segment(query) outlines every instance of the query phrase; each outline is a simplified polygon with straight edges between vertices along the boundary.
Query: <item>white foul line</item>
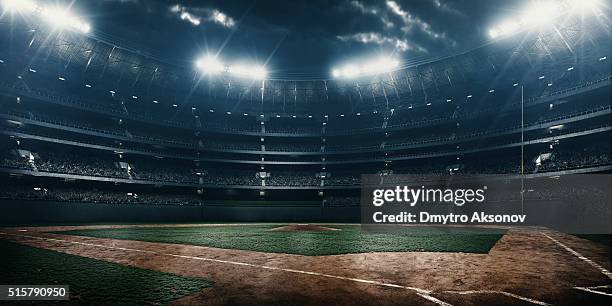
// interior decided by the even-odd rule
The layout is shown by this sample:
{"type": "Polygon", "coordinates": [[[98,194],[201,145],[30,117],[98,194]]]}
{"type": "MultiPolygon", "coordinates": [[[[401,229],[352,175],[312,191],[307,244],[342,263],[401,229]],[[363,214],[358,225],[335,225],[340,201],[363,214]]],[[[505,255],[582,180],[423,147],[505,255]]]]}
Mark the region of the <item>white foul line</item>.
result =
{"type": "Polygon", "coordinates": [[[406,286],[378,281],[361,279],[307,271],[253,264],[240,262],[216,259],[192,256],[156,252],[152,251],[119,247],[109,246],[99,244],[71,241],[67,240],[41,237],[25,235],[10,234],[8,233],[0,232],[0,234],[5,235],[52,241],[74,244],[97,247],[120,250],[127,251],[139,252],[158,255],[197,260],[212,262],[235,265],[252,267],[270,270],[274,270],[286,272],[317,276],[350,281],[388,287],[397,288],[415,291],[417,295],[430,301],[442,306],[453,306],[430,295],[432,291],[414,287],[406,286]]]}
{"type": "Polygon", "coordinates": [[[597,289],[610,288],[610,286],[595,286],[593,287],[574,287],[574,289],[580,290],[592,293],[597,294],[608,296],[612,296],[612,293],[602,292],[604,291],[594,290],[597,289]]]}
{"type": "Polygon", "coordinates": [[[466,291],[446,291],[444,292],[463,295],[474,294],[499,294],[511,297],[517,299],[529,302],[535,304],[545,306],[552,305],[538,300],[537,300],[525,297],[515,294],[503,291],[487,290],[470,290],[466,291]]]}
{"type": "Polygon", "coordinates": [[[548,235],[544,233],[541,234],[543,235],[562,247],[566,250],[580,259],[586,262],[595,268],[599,270],[602,274],[606,275],[609,279],[612,279],[612,273],[597,263],[585,257],[576,251],[570,248],[564,244],[548,235]]]}

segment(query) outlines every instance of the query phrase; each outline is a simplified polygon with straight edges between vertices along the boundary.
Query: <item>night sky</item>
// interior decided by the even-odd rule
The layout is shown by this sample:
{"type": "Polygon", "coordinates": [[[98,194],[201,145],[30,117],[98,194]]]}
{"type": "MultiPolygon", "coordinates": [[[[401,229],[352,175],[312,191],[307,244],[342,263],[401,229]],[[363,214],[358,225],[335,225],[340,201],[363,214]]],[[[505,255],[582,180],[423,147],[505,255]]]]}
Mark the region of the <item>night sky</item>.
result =
{"type": "Polygon", "coordinates": [[[198,1],[126,0],[73,0],[73,11],[85,17],[92,25],[95,35],[111,39],[119,45],[135,48],[172,62],[188,65],[200,54],[207,53],[216,54],[230,62],[238,61],[264,63],[272,74],[297,77],[305,75],[327,75],[333,67],[348,61],[379,55],[393,54],[405,63],[419,61],[459,53],[487,42],[489,28],[505,18],[515,15],[530,0],[456,0],[452,1],[434,0],[396,0],[378,1],[356,0],[284,0],[279,1],[251,0],[198,1]]]}

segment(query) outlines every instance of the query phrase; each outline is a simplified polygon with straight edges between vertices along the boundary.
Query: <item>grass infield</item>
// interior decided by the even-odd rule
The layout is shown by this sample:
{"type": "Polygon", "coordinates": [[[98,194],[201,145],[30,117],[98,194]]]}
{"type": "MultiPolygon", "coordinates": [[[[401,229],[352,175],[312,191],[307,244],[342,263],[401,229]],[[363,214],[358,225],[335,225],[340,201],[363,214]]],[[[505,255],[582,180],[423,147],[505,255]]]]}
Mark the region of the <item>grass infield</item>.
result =
{"type": "Polygon", "coordinates": [[[93,237],[205,246],[228,249],[238,249],[265,252],[307,255],[311,256],[374,252],[402,252],[411,251],[487,253],[491,248],[504,234],[505,230],[474,228],[452,228],[452,231],[447,228],[433,227],[403,227],[391,233],[378,233],[362,232],[360,226],[350,225],[330,226],[341,230],[335,231],[309,232],[292,232],[270,231],[280,225],[254,225],[252,226],[218,226],[138,228],[80,230],[57,232],[62,234],[88,236],[93,237]]]}
{"type": "Polygon", "coordinates": [[[70,285],[70,300],[59,304],[90,305],[147,305],[166,304],[182,297],[199,291],[204,288],[212,286],[212,282],[203,279],[186,277],[160,272],[138,268],[37,248],[0,240],[0,283],[15,285],[70,285]]]}

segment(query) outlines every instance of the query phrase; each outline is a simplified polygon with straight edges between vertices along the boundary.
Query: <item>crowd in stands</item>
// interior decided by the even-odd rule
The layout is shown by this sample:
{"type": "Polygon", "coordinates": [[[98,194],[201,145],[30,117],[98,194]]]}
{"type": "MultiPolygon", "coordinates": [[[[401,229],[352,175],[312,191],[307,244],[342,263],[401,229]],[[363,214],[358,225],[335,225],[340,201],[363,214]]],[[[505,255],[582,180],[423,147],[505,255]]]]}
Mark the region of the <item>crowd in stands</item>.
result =
{"type": "Polygon", "coordinates": [[[51,151],[35,155],[39,158],[35,158],[34,165],[38,171],[70,174],[90,176],[116,178],[129,178],[129,174],[127,169],[122,169],[117,163],[107,159],[103,159],[69,153],[58,153],[51,151]]]}
{"type": "Polygon", "coordinates": [[[201,176],[200,182],[205,185],[214,185],[233,186],[237,186],[241,185],[246,186],[262,186],[261,178],[257,177],[255,171],[249,171],[233,170],[229,169],[225,170],[213,169],[215,170],[209,170],[207,175],[201,176]]]}
{"type": "MultiPolygon", "coordinates": [[[[315,170],[291,171],[267,170],[263,176],[255,170],[227,169],[216,167],[201,167],[184,162],[180,163],[169,159],[153,160],[131,160],[121,159],[116,155],[95,156],[70,152],[58,152],[50,150],[33,152],[27,151],[27,156],[22,156],[16,150],[4,151],[0,159],[0,167],[8,169],[21,169],[34,171],[131,180],[140,180],[160,183],[241,186],[286,186],[290,187],[307,186],[355,186],[360,184],[362,174],[381,174],[381,170],[357,167],[353,170],[329,170],[325,178],[318,178],[315,170]]],[[[588,167],[612,165],[610,145],[596,143],[577,147],[571,145],[540,151],[526,153],[524,165],[520,164],[520,156],[499,157],[494,154],[486,158],[464,158],[451,165],[430,160],[407,167],[403,166],[393,167],[391,173],[398,174],[519,174],[523,165],[525,173],[549,172],[588,167]]]]}
{"type": "Polygon", "coordinates": [[[611,157],[610,146],[602,144],[595,144],[581,150],[559,150],[552,154],[550,158],[543,161],[541,165],[535,167],[540,172],[555,171],[569,169],[575,169],[583,167],[586,165],[593,166],[608,165],[612,163],[611,157]]]}
{"type": "Polygon", "coordinates": [[[134,168],[130,171],[134,179],[150,181],[174,183],[187,183],[198,184],[198,178],[196,172],[192,166],[191,168],[180,165],[172,166],[167,164],[162,161],[154,162],[142,162],[134,163],[134,168]]]}
{"type": "Polygon", "coordinates": [[[266,179],[265,182],[267,186],[287,186],[291,187],[302,186],[317,186],[321,184],[321,179],[317,178],[314,173],[287,172],[272,172],[269,178],[266,179]]]}
{"type": "Polygon", "coordinates": [[[180,193],[142,193],[124,192],[113,190],[103,190],[80,188],[48,188],[13,185],[8,188],[0,188],[0,199],[46,200],[48,201],[69,202],[97,203],[110,204],[140,204],[163,205],[187,205],[196,206],[203,205],[204,201],[196,194],[191,195],[180,193]]]}

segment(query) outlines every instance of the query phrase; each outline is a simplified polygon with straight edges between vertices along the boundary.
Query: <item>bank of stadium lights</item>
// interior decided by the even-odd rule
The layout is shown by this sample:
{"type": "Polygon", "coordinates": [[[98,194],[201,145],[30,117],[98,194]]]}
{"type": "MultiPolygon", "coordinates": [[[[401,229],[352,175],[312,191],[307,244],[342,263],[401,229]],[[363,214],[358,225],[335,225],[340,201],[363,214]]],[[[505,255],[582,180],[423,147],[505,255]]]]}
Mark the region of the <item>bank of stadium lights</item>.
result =
{"type": "Polygon", "coordinates": [[[335,78],[353,78],[363,76],[372,75],[390,72],[395,70],[399,67],[400,63],[398,60],[391,58],[378,58],[366,63],[360,64],[348,64],[342,67],[333,69],[332,72],[332,76],[335,78]]]}
{"type": "Polygon", "coordinates": [[[41,18],[44,21],[55,28],[64,29],[69,29],[85,33],[89,33],[91,30],[91,26],[80,18],[70,12],[69,8],[58,7],[51,5],[43,6],[32,0],[2,0],[1,2],[4,12],[27,14],[38,14],[41,18]]]}
{"type": "Polygon", "coordinates": [[[195,65],[198,70],[207,75],[215,75],[225,73],[236,76],[260,80],[266,79],[268,73],[265,67],[257,65],[243,65],[245,64],[228,65],[216,57],[208,55],[197,60],[195,65]]]}
{"type": "Polygon", "coordinates": [[[561,15],[567,13],[573,14],[578,13],[583,14],[591,12],[596,13],[600,7],[602,0],[535,0],[528,6],[524,10],[522,14],[504,21],[489,30],[489,35],[492,39],[512,35],[522,30],[526,29],[535,28],[549,24],[556,18],[561,15]]]}
{"type": "Polygon", "coordinates": [[[38,9],[38,5],[33,1],[27,0],[3,0],[2,5],[5,11],[14,12],[18,12],[22,13],[33,12],[37,10],[38,9]]]}

